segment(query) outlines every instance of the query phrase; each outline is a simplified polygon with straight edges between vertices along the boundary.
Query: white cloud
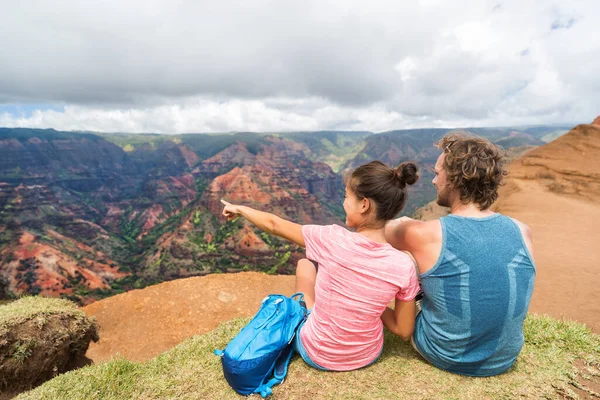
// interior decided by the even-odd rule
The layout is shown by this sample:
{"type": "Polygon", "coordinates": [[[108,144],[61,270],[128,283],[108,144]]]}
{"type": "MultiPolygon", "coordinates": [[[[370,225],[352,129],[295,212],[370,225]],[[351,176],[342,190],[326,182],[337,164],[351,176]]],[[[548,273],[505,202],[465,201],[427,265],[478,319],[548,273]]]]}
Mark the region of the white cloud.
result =
{"type": "Polygon", "coordinates": [[[375,131],[413,127],[571,122],[587,122],[600,113],[600,44],[595,26],[600,16],[600,4],[596,0],[566,1],[434,1],[405,2],[389,1],[303,1],[267,2],[133,0],[127,1],[2,1],[0,19],[0,125],[107,131],[172,132],[267,131],[333,129],[363,129],[375,131]],[[30,114],[2,113],[2,105],[59,104],[65,108],[34,111],[30,114]]]}

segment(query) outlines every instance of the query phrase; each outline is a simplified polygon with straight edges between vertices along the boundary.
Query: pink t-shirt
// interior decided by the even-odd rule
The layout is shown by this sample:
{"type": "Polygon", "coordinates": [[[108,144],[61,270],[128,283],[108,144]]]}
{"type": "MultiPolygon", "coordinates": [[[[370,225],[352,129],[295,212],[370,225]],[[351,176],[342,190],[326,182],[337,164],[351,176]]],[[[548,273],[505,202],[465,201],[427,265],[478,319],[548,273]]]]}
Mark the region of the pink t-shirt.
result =
{"type": "Polygon", "coordinates": [[[387,243],[377,243],[360,234],[352,232],[338,225],[321,226],[313,225],[305,225],[302,229],[306,247],[307,258],[318,262],[319,266],[315,289],[315,302],[312,312],[300,332],[300,338],[310,358],[319,365],[330,370],[345,371],[363,367],[371,363],[381,352],[383,345],[383,324],[380,317],[389,302],[395,298],[404,301],[412,300],[419,290],[415,264],[408,255],[395,249],[387,243]]]}

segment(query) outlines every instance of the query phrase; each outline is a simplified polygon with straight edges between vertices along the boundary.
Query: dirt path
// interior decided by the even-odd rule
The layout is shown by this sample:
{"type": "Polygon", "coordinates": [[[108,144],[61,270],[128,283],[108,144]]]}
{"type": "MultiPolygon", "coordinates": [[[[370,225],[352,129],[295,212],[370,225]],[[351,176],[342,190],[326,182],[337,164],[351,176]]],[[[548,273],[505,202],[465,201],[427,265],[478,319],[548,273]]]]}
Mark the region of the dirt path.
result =
{"type": "Polygon", "coordinates": [[[222,322],[236,317],[251,316],[258,310],[261,300],[270,293],[294,294],[294,276],[274,276],[253,272],[245,272],[237,274],[219,274],[190,278],[167,282],[140,290],[135,290],[94,303],[83,308],[87,315],[95,316],[100,326],[100,340],[97,344],[92,343],[86,355],[96,363],[107,360],[118,353],[131,360],[140,361],[147,360],[175,346],[188,337],[213,330],[222,322]]]}

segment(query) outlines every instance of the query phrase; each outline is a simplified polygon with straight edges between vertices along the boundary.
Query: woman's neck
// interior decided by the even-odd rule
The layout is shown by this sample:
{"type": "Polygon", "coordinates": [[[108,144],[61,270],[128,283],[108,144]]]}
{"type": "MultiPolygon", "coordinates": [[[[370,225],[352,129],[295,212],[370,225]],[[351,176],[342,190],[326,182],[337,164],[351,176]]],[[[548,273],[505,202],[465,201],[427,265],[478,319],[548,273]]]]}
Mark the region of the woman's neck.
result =
{"type": "Polygon", "coordinates": [[[374,225],[365,225],[357,226],[356,232],[362,235],[375,242],[382,243],[387,243],[385,236],[385,224],[381,225],[380,224],[374,225]]]}

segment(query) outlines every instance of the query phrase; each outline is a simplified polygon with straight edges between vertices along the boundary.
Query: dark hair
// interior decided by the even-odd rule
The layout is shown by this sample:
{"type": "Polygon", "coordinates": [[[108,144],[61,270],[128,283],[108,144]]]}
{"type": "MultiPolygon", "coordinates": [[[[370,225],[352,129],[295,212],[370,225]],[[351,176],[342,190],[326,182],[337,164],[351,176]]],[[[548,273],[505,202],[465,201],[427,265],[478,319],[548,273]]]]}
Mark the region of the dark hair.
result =
{"type": "Polygon", "coordinates": [[[394,169],[389,167],[380,161],[372,161],[368,163],[358,167],[350,174],[346,176],[345,183],[359,199],[367,198],[373,201],[376,205],[376,219],[385,221],[393,219],[402,209],[405,205],[407,200],[406,185],[412,185],[418,180],[418,170],[416,165],[412,162],[404,162],[394,169]]]}
{"type": "Polygon", "coordinates": [[[445,156],[443,165],[448,181],[453,188],[459,191],[461,200],[464,204],[473,202],[477,204],[481,210],[486,210],[494,203],[498,196],[497,191],[507,173],[504,167],[504,152],[502,148],[481,137],[459,133],[445,135],[437,144],[438,148],[443,149],[445,156]]]}

